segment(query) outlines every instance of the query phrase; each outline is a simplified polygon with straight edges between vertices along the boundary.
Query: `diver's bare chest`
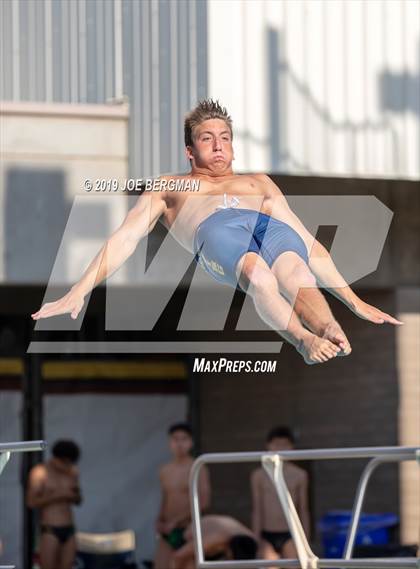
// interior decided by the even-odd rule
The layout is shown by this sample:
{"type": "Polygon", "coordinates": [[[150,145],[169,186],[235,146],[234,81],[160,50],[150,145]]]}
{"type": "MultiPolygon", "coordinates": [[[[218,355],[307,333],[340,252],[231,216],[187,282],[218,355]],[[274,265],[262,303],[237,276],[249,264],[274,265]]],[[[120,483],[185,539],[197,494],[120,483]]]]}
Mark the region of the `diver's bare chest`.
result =
{"type": "Polygon", "coordinates": [[[178,208],[183,205],[186,200],[194,196],[207,197],[222,196],[225,194],[241,197],[239,196],[261,197],[266,198],[270,197],[270,191],[268,187],[250,177],[241,176],[218,182],[210,182],[203,180],[199,180],[199,184],[198,189],[192,189],[187,191],[167,193],[165,199],[168,208],[178,208]]]}
{"type": "Polygon", "coordinates": [[[213,182],[201,181],[200,188],[200,193],[211,195],[223,195],[223,193],[245,195],[263,195],[268,191],[263,184],[258,182],[251,177],[243,176],[236,176],[236,177],[225,180],[221,182],[213,182]]]}

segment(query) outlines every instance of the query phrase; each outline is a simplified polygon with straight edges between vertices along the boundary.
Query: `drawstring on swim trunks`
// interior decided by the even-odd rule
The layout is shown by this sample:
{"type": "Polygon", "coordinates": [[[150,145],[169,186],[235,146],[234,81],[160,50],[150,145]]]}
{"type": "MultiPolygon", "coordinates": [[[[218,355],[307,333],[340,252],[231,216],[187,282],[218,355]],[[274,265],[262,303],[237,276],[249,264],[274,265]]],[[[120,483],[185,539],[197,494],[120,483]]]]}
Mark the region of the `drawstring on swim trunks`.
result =
{"type": "Polygon", "coordinates": [[[216,207],[216,210],[221,209],[225,209],[232,208],[236,207],[239,203],[240,199],[236,197],[232,197],[231,200],[230,204],[228,204],[227,199],[227,195],[225,192],[223,195],[223,204],[216,207]]]}

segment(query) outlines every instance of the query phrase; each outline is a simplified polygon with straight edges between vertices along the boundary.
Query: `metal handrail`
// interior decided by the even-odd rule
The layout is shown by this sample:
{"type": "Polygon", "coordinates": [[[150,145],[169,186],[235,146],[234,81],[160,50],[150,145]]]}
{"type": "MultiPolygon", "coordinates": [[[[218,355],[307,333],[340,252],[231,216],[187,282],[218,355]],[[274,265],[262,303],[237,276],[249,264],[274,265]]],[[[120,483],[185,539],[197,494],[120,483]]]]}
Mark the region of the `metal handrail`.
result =
{"type": "Polygon", "coordinates": [[[403,459],[397,457],[389,458],[375,457],[368,462],[361,475],[357,489],[348,533],[344,550],[344,559],[351,559],[356,538],[357,530],[362,510],[362,507],[368,483],[373,473],[379,465],[396,460],[399,461],[403,459]]]}
{"type": "Polygon", "coordinates": [[[409,568],[420,568],[420,558],[350,559],[367,484],[372,473],[378,465],[387,462],[397,462],[418,459],[420,447],[362,447],[342,449],[321,449],[268,452],[216,453],[202,455],[195,460],[190,473],[190,494],[195,553],[197,569],[245,569],[253,567],[299,567],[303,569],[342,568],[398,569],[409,568]],[[198,481],[200,470],[204,464],[217,463],[230,463],[255,462],[260,460],[264,465],[273,464],[267,471],[276,483],[276,489],[285,512],[290,531],[297,547],[299,559],[228,561],[205,561],[203,547],[200,519],[200,511],[198,487],[198,481]],[[318,559],[308,545],[303,528],[297,515],[287,509],[293,504],[284,479],[281,475],[281,468],[283,461],[338,459],[355,459],[358,458],[371,458],[362,474],[357,491],[346,546],[345,559],[318,559]]]}
{"type": "Polygon", "coordinates": [[[36,441],[31,441],[11,443],[0,443],[0,475],[1,475],[10,459],[11,453],[24,452],[31,452],[40,451],[46,448],[46,443],[41,440],[36,441]]]}
{"type": "Polygon", "coordinates": [[[42,440],[38,440],[34,441],[17,442],[7,443],[0,443],[0,453],[5,452],[29,452],[40,451],[44,450],[47,446],[46,442],[42,440]]]}

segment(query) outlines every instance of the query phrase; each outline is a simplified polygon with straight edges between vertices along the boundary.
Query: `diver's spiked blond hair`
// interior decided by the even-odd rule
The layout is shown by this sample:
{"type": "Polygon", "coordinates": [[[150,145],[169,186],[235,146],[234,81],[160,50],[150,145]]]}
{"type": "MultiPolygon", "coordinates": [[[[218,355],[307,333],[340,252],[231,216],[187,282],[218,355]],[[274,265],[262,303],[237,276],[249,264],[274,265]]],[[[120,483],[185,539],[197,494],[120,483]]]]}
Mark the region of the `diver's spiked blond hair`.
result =
{"type": "Polygon", "coordinates": [[[184,136],[185,146],[193,146],[194,130],[198,125],[207,120],[217,118],[225,121],[233,138],[232,125],[232,120],[225,107],[222,107],[219,102],[212,99],[207,99],[199,102],[195,108],[186,115],[184,125],[184,136]]]}

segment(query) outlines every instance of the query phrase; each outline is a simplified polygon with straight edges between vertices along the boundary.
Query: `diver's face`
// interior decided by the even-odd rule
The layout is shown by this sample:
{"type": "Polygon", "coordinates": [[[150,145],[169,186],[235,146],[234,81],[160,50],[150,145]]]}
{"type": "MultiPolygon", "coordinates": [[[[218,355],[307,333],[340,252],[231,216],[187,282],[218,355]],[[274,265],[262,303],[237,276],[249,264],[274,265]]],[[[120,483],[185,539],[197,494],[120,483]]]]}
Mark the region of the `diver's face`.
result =
{"type": "Polygon", "coordinates": [[[231,169],[231,165],[234,158],[232,143],[232,136],[229,128],[225,121],[221,119],[208,119],[195,128],[193,134],[193,145],[186,148],[187,157],[192,161],[192,165],[196,168],[209,170],[213,173],[218,173],[222,174],[231,169]]]}

